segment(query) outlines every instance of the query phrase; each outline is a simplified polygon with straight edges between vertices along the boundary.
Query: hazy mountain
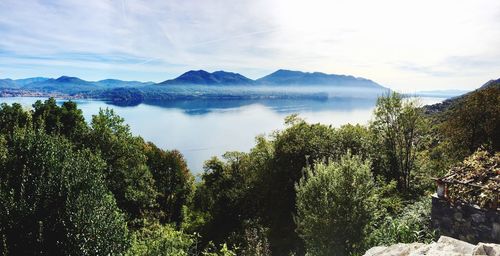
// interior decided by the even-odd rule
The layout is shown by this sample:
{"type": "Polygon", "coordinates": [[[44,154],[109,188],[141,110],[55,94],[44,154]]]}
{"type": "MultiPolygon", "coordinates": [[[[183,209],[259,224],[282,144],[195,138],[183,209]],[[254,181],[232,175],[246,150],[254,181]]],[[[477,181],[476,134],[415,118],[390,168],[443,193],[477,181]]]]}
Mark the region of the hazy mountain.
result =
{"type": "MultiPolygon", "coordinates": [[[[278,85],[283,86],[290,85],[294,86],[327,85],[342,87],[367,87],[381,89],[385,89],[384,87],[368,79],[351,76],[328,74],[318,72],[310,73],[298,71],[280,70],[257,80],[253,80],[237,73],[223,71],[209,72],[202,70],[191,70],[174,79],[167,80],[157,85],[203,85],[207,86],[214,85],[278,85]]],[[[94,82],[88,81],[75,77],[66,76],[62,76],[57,79],[38,77],[14,80],[10,79],[0,79],[0,87],[4,88],[41,89],[47,88],[54,89],[59,86],[69,86],[86,90],[126,87],[139,87],[153,85],[153,82],[125,81],[114,79],[107,79],[94,82]]]]}
{"type": "Polygon", "coordinates": [[[114,79],[107,79],[94,82],[95,81],[87,81],[76,77],[62,76],[56,79],[50,78],[38,77],[14,80],[10,79],[0,79],[0,88],[19,91],[19,95],[23,92],[56,93],[72,95],[94,91],[100,91],[108,89],[121,88],[132,88],[153,85],[153,82],[125,81],[114,79]]]}
{"type": "Polygon", "coordinates": [[[38,77],[32,77],[34,78],[17,79],[15,80],[7,78],[8,79],[0,79],[0,88],[9,88],[13,89],[16,88],[20,88],[28,84],[36,82],[40,82],[48,80],[50,78],[38,77]]]}
{"type": "Polygon", "coordinates": [[[16,83],[16,84],[21,86],[36,82],[42,82],[48,80],[49,80],[49,78],[41,77],[32,77],[34,78],[17,79],[13,81],[16,83]]]}
{"type": "Polygon", "coordinates": [[[9,79],[0,79],[0,88],[15,88],[17,87],[14,81],[15,80],[9,79]]]}
{"type": "Polygon", "coordinates": [[[159,83],[159,85],[242,85],[291,86],[326,86],[349,87],[358,87],[384,89],[382,86],[370,80],[352,76],[328,74],[318,72],[310,73],[298,71],[283,70],[279,70],[271,74],[256,80],[250,79],[240,74],[236,73],[221,71],[217,71],[212,73],[202,70],[192,71],[194,70],[185,73],[176,78],[159,83]]]}
{"type": "Polygon", "coordinates": [[[216,100],[229,99],[319,99],[324,100],[330,98],[375,98],[388,90],[388,89],[368,79],[342,75],[331,75],[317,72],[313,73],[308,73],[297,71],[279,70],[256,81],[237,73],[221,71],[211,72],[198,70],[187,72],[174,79],[168,80],[158,84],[151,82],[125,81],[114,79],[108,79],[97,81],[86,81],[77,77],[63,76],[56,79],[50,78],[30,78],[19,80],[4,79],[0,80],[0,95],[11,96],[47,96],[56,95],[57,97],[105,99],[122,104],[129,102],[136,104],[143,101],[163,101],[177,99],[212,99],[216,100]]]}
{"type": "Polygon", "coordinates": [[[92,82],[86,81],[76,77],[62,76],[56,79],[50,79],[38,81],[23,85],[20,89],[40,92],[55,93],[74,94],[93,90],[97,89],[96,85],[92,82]]]}
{"type": "Polygon", "coordinates": [[[202,70],[198,70],[196,71],[192,70],[185,73],[174,79],[164,81],[159,85],[248,85],[254,83],[254,81],[242,75],[237,73],[221,71],[217,71],[212,73],[202,70]]]}
{"type": "Polygon", "coordinates": [[[407,95],[411,95],[423,97],[443,97],[445,98],[454,97],[470,92],[466,90],[432,90],[430,91],[418,91],[414,93],[407,93],[407,95]]]}
{"type": "Polygon", "coordinates": [[[384,87],[370,80],[363,78],[359,78],[352,76],[331,74],[327,74],[319,72],[313,72],[313,73],[297,71],[285,70],[281,69],[271,74],[256,80],[259,84],[266,85],[294,85],[309,86],[313,85],[315,86],[322,85],[320,86],[328,85],[332,86],[361,87],[379,88],[384,90],[384,87]]]}
{"type": "Polygon", "coordinates": [[[498,79],[489,81],[477,89],[461,95],[442,101],[444,102],[424,106],[424,109],[427,114],[434,114],[443,112],[447,110],[451,107],[458,104],[461,104],[462,100],[465,99],[471,95],[476,93],[482,90],[487,89],[491,87],[497,87],[497,89],[500,89],[500,78],[498,79]]]}
{"type": "Polygon", "coordinates": [[[137,87],[149,85],[153,85],[155,83],[151,82],[129,81],[126,81],[115,79],[104,79],[106,80],[101,80],[94,83],[108,87],[137,87]]]}

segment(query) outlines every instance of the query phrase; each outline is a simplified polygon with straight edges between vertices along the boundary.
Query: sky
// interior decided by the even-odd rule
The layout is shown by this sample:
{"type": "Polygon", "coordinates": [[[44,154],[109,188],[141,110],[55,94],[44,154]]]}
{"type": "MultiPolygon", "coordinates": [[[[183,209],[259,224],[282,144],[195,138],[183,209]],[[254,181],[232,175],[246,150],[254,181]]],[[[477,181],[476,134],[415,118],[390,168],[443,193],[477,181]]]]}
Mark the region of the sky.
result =
{"type": "Polygon", "coordinates": [[[377,0],[135,0],[0,0],[0,78],[10,78],[76,76],[90,81],[110,78],[158,82],[173,78],[189,70],[203,69],[209,71],[223,70],[237,72],[255,80],[278,69],[285,69],[336,74],[345,74],[371,79],[387,87],[404,92],[453,89],[468,90],[479,87],[488,80],[500,78],[500,0],[377,0]]]}

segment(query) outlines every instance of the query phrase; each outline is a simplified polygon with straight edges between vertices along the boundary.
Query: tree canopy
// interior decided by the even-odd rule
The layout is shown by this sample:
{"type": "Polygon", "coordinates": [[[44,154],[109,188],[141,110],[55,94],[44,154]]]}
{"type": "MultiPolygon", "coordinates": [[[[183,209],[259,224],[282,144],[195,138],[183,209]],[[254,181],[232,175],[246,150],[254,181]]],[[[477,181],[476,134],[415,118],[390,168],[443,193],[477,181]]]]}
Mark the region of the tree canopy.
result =
{"type": "Polygon", "coordinates": [[[176,150],[165,150],[132,134],[125,120],[109,109],[102,109],[87,121],[75,102],[38,101],[30,108],[24,108],[19,104],[0,104],[0,254],[5,255],[191,255],[195,256],[272,255],[349,255],[362,253],[368,246],[401,242],[431,241],[435,235],[428,218],[430,210],[427,196],[433,192],[433,182],[429,178],[462,161],[480,147],[480,152],[462,164],[460,175],[468,178],[479,156],[496,156],[485,162],[483,175],[490,174],[498,155],[498,86],[493,85],[464,96],[442,114],[426,116],[416,100],[394,93],[385,95],[377,101],[371,122],[367,125],[346,124],[339,127],[307,122],[294,114],[286,118],[284,128],[266,136],[257,136],[254,147],[247,152],[231,152],[206,160],[203,174],[196,178],[192,175],[182,154],[176,150]]]}

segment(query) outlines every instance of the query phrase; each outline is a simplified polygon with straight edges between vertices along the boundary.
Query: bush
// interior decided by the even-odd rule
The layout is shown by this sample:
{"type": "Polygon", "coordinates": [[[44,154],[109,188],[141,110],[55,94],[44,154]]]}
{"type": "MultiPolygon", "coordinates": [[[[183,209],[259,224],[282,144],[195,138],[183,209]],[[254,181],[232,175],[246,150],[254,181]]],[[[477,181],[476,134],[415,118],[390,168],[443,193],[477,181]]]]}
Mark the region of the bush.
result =
{"type": "Polygon", "coordinates": [[[99,255],[120,254],[128,248],[129,237],[123,213],[119,210],[112,195],[106,187],[102,173],[105,165],[102,159],[87,150],[74,150],[68,141],[59,137],[53,137],[42,133],[18,131],[14,133],[10,142],[1,146],[2,158],[0,166],[0,238],[2,242],[0,249],[4,254],[19,255],[45,254],[50,255],[99,255]]]}
{"type": "Polygon", "coordinates": [[[349,152],[338,161],[327,164],[319,163],[315,164],[313,169],[307,169],[305,176],[296,186],[297,194],[297,212],[296,221],[298,234],[304,240],[307,252],[313,255],[346,255],[352,252],[359,251],[364,232],[365,226],[370,219],[370,206],[369,199],[373,190],[373,184],[369,162],[363,162],[358,156],[351,156],[349,152]]]}
{"type": "Polygon", "coordinates": [[[193,235],[186,234],[181,231],[177,231],[172,227],[167,225],[163,226],[158,223],[150,223],[150,224],[134,233],[131,247],[127,254],[131,256],[142,255],[155,255],[178,256],[182,256],[193,255],[197,238],[193,235]]]}
{"type": "Polygon", "coordinates": [[[423,199],[407,206],[403,212],[395,217],[388,216],[383,220],[381,224],[377,225],[367,238],[367,246],[387,245],[399,243],[409,243],[418,242],[427,243],[431,242],[435,239],[436,235],[431,225],[430,213],[431,209],[431,198],[424,197],[423,199]]]}

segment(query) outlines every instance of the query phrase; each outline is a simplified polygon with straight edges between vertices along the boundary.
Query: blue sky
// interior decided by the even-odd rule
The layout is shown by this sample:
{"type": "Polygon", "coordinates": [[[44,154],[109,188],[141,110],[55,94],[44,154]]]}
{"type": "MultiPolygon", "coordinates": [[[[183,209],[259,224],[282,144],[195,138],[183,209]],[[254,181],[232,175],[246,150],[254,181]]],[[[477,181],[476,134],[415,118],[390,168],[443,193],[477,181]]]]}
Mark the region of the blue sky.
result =
{"type": "Polygon", "coordinates": [[[367,0],[247,0],[65,0],[0,0],[0,78],[21,78],[37,76],[56,77],[63,75],[77,76],[89,80],[111,78],[157,82],[172,78],[190,69],[221,70],[239,72],[251,78],[257,78],[281,68],[359,76],[371,79],[394,89],[409,91],[441,89],[472,89],[491,79],[500,78],[500,0],[426,0],[416,1],[382,0],[377,1],[367,0]]]}

